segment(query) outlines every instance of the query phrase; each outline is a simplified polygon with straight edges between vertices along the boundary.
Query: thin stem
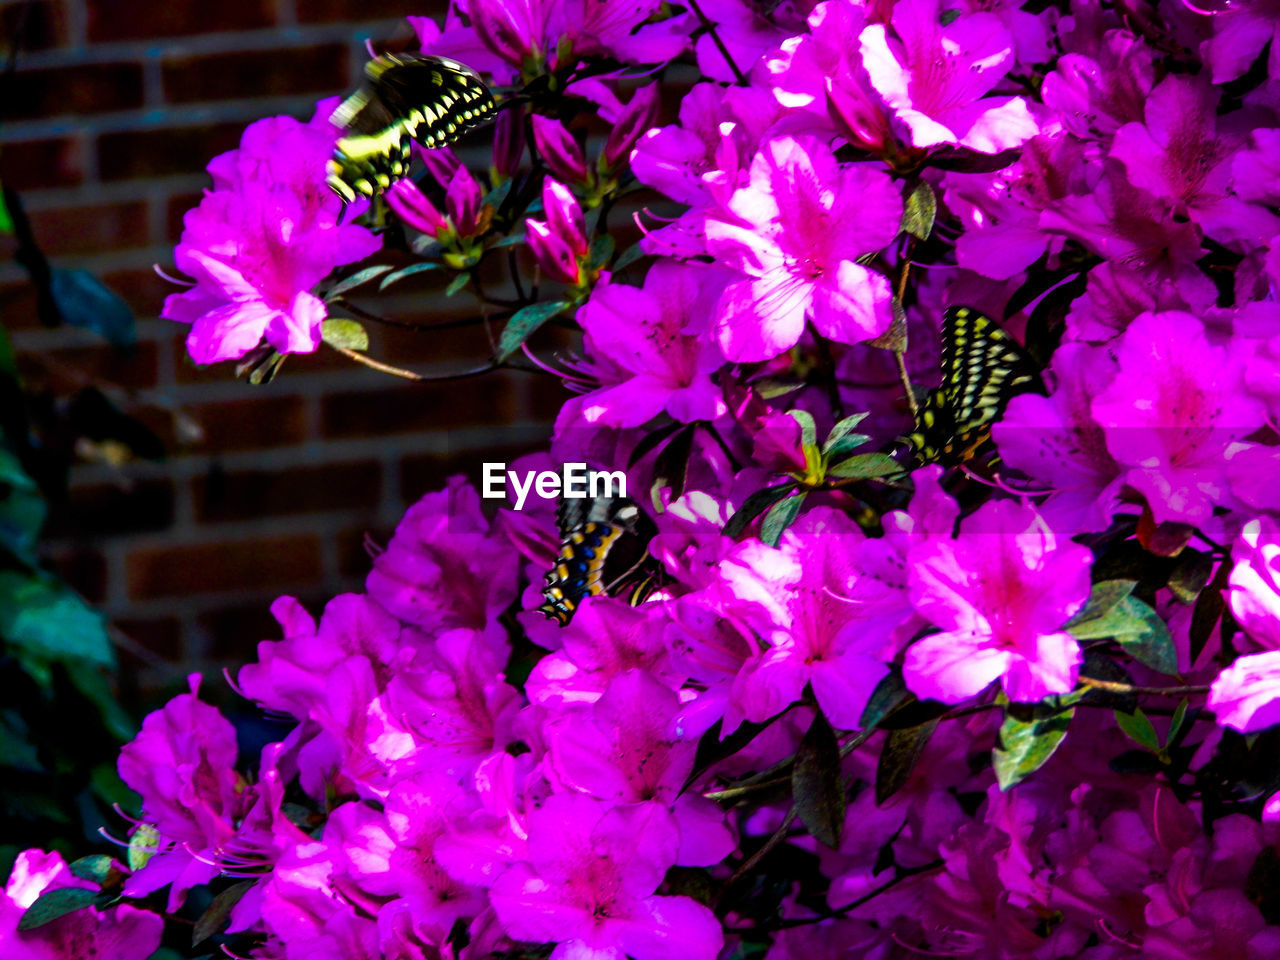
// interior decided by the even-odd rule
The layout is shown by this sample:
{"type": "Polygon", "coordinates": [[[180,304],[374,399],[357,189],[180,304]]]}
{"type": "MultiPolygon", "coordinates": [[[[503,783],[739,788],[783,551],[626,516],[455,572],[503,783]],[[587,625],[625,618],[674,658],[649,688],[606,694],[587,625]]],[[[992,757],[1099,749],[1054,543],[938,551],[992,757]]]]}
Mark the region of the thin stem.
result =
{"type": "Polygon", "coordinates": [[[720,896],[730,889],[744,876],[752,870],[774,849],[781,844],[785,837],[791,824],[798,814],[798,806],[793,804],[776,830],[756,852],[739,866],[721,888],[720,896]]]}
{"type": "Polygon", "coordinates": [[[1172,687],[1155,687],[1135,685],[1098,679],[1081,675],[1077,678],[1081,684],[1093,688],[1118,693],[1128,693],[1164,696],[1179,697],[1207,693],[1210,689],[1210,685],[1192,685],[1172,687]]]}
{"type": "Polygon", "coordinates": [[[747,78],[736,64],[723,41],[717,32],[714,24],[701,9],[696,0],[689,0],[690,6],[711,38],[735,77],[738,85],[745,87],[748,83],[747,78]]]}
{"type": "Polygon", "coordinates": [[[475,316],[429,324],[421,324],[385,317],[366,310],[340,296],[330,301],[330,305],[339,305],[362,320],[389,326],[418,331],[428,331],[464,327],[485,322],[484,316],[475,316]]]}
{"type": "Polygon", "coordinates": [[[375,370],[415,382],[437,382],[463,379],[484,374],[499,368],[498,364],[490,361],[483,366],[459,372],[439,375],[423,375],[407,369],[397,367],[378,361],[352,349],[331,344],[331,348],[352,360],[375,370]]]}

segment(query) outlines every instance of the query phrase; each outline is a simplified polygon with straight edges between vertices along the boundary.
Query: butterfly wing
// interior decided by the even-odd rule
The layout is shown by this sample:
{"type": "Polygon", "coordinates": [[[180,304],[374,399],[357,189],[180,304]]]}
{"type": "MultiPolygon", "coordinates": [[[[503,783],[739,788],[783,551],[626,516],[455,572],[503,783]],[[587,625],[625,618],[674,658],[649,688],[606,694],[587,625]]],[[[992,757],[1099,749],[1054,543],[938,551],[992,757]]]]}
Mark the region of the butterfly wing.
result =
{"type": "Polygon", "coordinates": [[[414,54],[385,54],[366,63],[366,83],[336,108],[330,122],[346,131],[338,141],[330,165],[328,185],[348,203],[359,195],[373,196],[407,173],[413,139],[429,149],[446,145],[494,113],[494,99],[476,72],[452,59],[414,54]]]}
{"type": "Polygon", "coordinates": [[[989,439],[991,425],[1002,416],[1009,401],[1019,393],[1045,391],[1037,367],[1021,347],[990,318],[970,307],[954,306],[945,311],[943,329],[942,383],[926,397],[918,412],[915,430],[905,439],[917,461],[952,466],[972,459],[989,439]]]}

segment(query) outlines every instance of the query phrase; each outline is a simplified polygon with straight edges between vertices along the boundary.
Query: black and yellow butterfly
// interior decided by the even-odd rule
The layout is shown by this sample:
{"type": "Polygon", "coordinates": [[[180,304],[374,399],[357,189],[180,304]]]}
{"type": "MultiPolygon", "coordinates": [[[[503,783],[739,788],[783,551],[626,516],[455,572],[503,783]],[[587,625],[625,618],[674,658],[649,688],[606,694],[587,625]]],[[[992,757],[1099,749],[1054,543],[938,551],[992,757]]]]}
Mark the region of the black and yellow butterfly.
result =
{"type": "Polygon", "coordinates": [[[656,531],[652,522],[632,499],[622,496],[597,496],[581,498],[561,498],[557,511],[557,523],[561,539],[561,545],[556,564],[546,576],[543,591],[544,602],[536,609],[563,626],[568,624],[584,597],[604,594],[616,597],[624,592],[632,606],[642,603],[655,586],[656,565],[648,551],[648,543],[656,531]]]}
{"type": "Polygon", "coordinates": [[[1029,392],[1046,392],[1036,364],[1024,350],[990,318],[969,307],[953,306],[946,310],[943,323],[942,382],[929,393],[917,412],[915,430],[904,439],[912,455],[918,462],[954,466],[974,458],[989,439],[991,425],[1001,417],[1013,396],[1029,392]]]}
{"type": "Polygon", "coordinates": [[[330,121],[346,132],[337,142],[329,167],[328,186],[348,204],[361,195],[372,197],[408,172],[413,139],[430,149],[455,141],[467,130],[491,116],[495,108],[493,96],[475,71],[456,61],[441,57],[403,53],[381,55],[365,64],[366,83],[336,108],[330,121]]]}

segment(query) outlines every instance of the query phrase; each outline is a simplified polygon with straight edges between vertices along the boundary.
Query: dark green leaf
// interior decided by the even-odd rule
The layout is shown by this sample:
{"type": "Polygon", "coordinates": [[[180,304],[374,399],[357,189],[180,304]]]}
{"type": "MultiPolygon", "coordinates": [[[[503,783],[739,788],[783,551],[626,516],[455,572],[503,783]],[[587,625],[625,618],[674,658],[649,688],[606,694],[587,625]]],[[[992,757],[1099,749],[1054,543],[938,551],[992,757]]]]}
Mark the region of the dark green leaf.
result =
{"type": "Polygon", "coordinates": [[[1213,573],[1214,557],[1210,554],[1188,549],[1184,551],[1168,580],[1168,588],[1180,602],[1188,605],[1193,604],[1213,573]]]}
{"type": "Polygon", "coordinates": [[[823,714],[819,711],[797,750],[791,777],[793,795],[799,817],[811,836],[832,849],[838,848],[845,815],[846,797],[840,770],[839,746],[834,732],[823,714]]]}
{"type": "Polygon", "coordinates": [[[806,385],[804,380],[798,378],[784,377],[762,377],[753,381],[751,385],[756,394],[762,399],[769,400],[790,394],[800,389],[806,385]]]}
{"type": "Polygon", "coordinates": [[[802,409],[787,410],[787,415],[797,422],[801,430],[801,445],[816,445],[816,425],[812,414],[802,409]]]}
{"type": "Polygon", "coordinates": [[[49,291],[64,323],[97,333],[113,345],[119,347],[132,347],[136,342],[136,331],[132,312],[126,302],[86,270],[52,268],[49,291]]]}
{"type": "Polygon", "coordinates": [[[906,687],[899,670],[891,669],[880,681],[872,693],[860,718],[859,727],[864,730],[874,728],[884,718],[895,711],[913,697],[906,687]]]}
{"type": "Polygon", "coordinates": [[[868,435],[855,432],[854,428],[869,414],[861,413],[846,418],[838,422],[832,429],[822,447],[822,454],[829,461],[837,461],[854,449],[870,439],[868,435]]]}
{"type": "Polygon", "coordinates": [[[322,338],[325,343],[333,347],[359,351],[367,351],[369,344],[369,336],[362,324],[355,320],[343,318],[335,318],[322,321],[322,338]]]}
{"type": "Polygon", "coordinates": [[[722,722],[718,721],[702,735],[698,742],[693,769],[684,786],[686,787],[703,774],[706,770],[748,746],[773,721],[771,719],[760,723],[744,722],[725,738],[720,738],[722,722]]]}
{"type": "Polygon", "coordinates": [[[470,280],[470,275],[467,273],[459,273],[449,283],[444,292],[446,297],[452,297],[465,288],[470,280]]]}
{"type": "Polygon", "coordinates": [[[500,337],[497,361],[502,362],[509,358],[535,331],[548,321],[566,311],[572,305],[566,301],[554,301],[533,304],[518,311],[507,322],[500,337]]]}
{"type": "Polygon", "coordinates": [[[1227,586],[1232,564],[1228,558],[1221,562],[1211,582],[1199,593],[1194,604],[1191,622],[1189,629],[1189,658],[1192,663],[1196,662],[1203,650],[1214,627],[1222,617],[1226,609],[1226,603],[1223,591],[1227,586]]]}
{"type": "Polygon", "coordinates": [[[788,495],[798,485],[794,482],[788,482],[774,486],[765,488],[749,496],[735,514],[728,520],[723,529],[723,534],[732,538],[738,537],[755,518],[779,500],[788,495]]]}
{"type": "Polygon", "coordinates": [[[1160,747],[1158,736],[1151,722],[1139,708],[1132,713],[1127,713],[1116,711],[1114,716],[1119,727],[1130,739],[1152,752],[1158,751],[1160,747]]]}
{"type": "Polygon", "coordinates": [[[114,669],[115,664],[114,649],[108,637],[102,616],[86,605],[81,598],[61,582],[42,576],[30,576],[11,571],[0,571],[0,636],[8,640],[26,666],[33,660],[44,661],[60,660],[72,664],[84,664],[114,669]]]}
{"type": "Polygon", "coordinates": [[[1183,698],[1175,709],[1174,713],[1171,719],[1170,728],[1166,743],[1166,746],[1175,744],[1184,722],[1189,704],[1188,698],[1183,698]]]}
{"type": "Polygon", "coordinates": [[[4,200],[3,190],[0,190],[0,233],[11,235],[14,231],[14,225],[4,200]]]}
{"type": "Polygon", "coordinates": [[[845,478],[866,479],[902,473],[904,472],[902,464],[889,455],[881,453],[866,453],[853,456],[829,468],[827,474],[834,477],[845,478]]]}
{"type": "Polygon", "coordinates": [[[1037,705],[1008,704],[999,735],[999,742],[992,755],[993,768],[1001,790],[1007,790],[1041,767],[1051,757],[1063,740],[1075,711],[1074,705],[1063,709],[1051,704],[1037,705]]]}
{"type": "Polygon", "coordinates": [[[1066,629],[1072,630],[1074,625],[1080,624],[1102,617],[1132,593],[1138,582],[1131,580],[1107,580],[1093,584],[1089,598],[1085,605],[1068,623],[1066,629]]]}
{"type": "Polygon", "coordinates": [[[406,278],[423,273],[441,269],[443,264],[436,262],[426,262],[413,264],[395,271],[383,277],[379,285],[379,290],[384,290],[388,287],[406,278]]]}
{"type": "Polygon", "coordinates": [[[392,266],[383,264],[364,268],[338,282],[326,292],[324,300],[331,301],[345,293],[373,280],[387,273],[392,270],[392,266]]]}
{"type": "Polygon", "coordinates": [[[615,262],[612,270],[617,274],[646,255],[640,244],[636,243],[629,247],[621,253],[615,262]]]}
{"type": "Polygon", "coordinates": [[[0,446],[0,550],[7,550],[13,557],[33,569],[39,564],[36,550],[40,531],[46,516],[46,505],[35,482],[26,473],[17,457],[0,446]]]}
{"type": "MultiPolygon", "coordinates": [[[[9,336],[6,330],[0,325],[0,374],[12,379],[16,379],[17,375],[15,356],[9,336]]],[[[4,196],[0,192],[0,202],[4,196]]]]}
{"type": "Polygon", "coordinates": [[[234,884],[215,896],[210,905],[195,924],[192,935],[192,948],[197,946],[224,927],[231,911],[247,892],[258,882],[252,879],[247,879],[234,884]]]}
{"type": "Polygon", "coordinates": [[[492,248],[500,248],[524,244],[526,241],[526,235],[523,231],[505,237],[491,245],[492,248]]]}
{"type": "Polygon", "coordinates": [[[802,491],[793,496],[783,499],[772,506],[765,515],[761,525],[761,540],[769,546],[777,546],[782,534],[795,520],[808,493],[802,491]]]}
{"type": "Polygon", "coordinates": [[[1067,626],[1067,630],[1079,640],[1114,638],[1129,656],[1162,673],[1171,674],[1177,672],[1177,655],[1167,625],[1151,607],[1134,597],[1128,596],[1100,617],[1067,626]]]}
{"type": "Polygon", "coordinates": [[[40,895],[22,916],[17,925],[18,931],[23,932],[32,930],[68,914],[91,905],[98,895],[98,891],[75,888],[59,888],[40,895]]]}
{"type": "Polygon", "coordinates": [[[15,710],[4,710],[0,715],[0,766],[28,772],[43,772],[44,768],[39,760],[37,748],[28,741],[28,731],[21,715],[15,710]]]}
{"type": "Polygon", "coordinates": [[[614,238],[607,233],[596,236],[589,247],[588,265],[591,269],[596,270],[603,268],[608,262],[614,251],[615,245],[614,238]]]}
{"type": "Polygon", "coordinates": [[[108,675],[103,667],[85,660],[65,662],[64,667],[73,685],[91,702],[97,707],[108,731],[119,740],[124,741],[132,739],[138,731],[132,719],[115,698],[108,675]]]}
{"type": "Polygon", "coordinates": [[[927,240],[932,232],[937,210],[936,199],[931,186],[926,182],[920,182],[906,199],[900,228],[907,233],[921,240],[927,240]]]}
{"type": "Polygon", "coordinates": [[[97,884],[99,888],[104,887],[114,871],[119,876],[119,871],[115,869],[115,861],[109,856],[100,854],[87,856],[76,860],[69,864],[69,868],[74,875],[80,878],[97,884]]]}
{"type": "Polygon", "coordinates": [[[936,719],[914,727],[890,731],[887,735],[878,760],[875,787],[876,804],[881,805],[896,793],[907,782],[914,767],[938,723],[936,719]]]}

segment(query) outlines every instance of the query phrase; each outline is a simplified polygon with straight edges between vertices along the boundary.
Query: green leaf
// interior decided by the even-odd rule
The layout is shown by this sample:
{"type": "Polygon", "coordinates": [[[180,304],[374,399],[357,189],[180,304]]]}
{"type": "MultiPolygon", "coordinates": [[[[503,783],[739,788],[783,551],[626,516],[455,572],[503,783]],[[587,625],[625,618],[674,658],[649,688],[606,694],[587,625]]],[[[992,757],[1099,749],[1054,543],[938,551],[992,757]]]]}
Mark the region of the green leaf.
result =
{"type": "Polygon", "coordinates": [[[48,510],[36,484],[26,472],[17,457],[4,447],[0,447],[0,548],[8,551],[13,557],[34,570],[38,563],[37,548],[39,535],[48,510]]]}
{"type": "Polygon", "coordinates": [[[874,689],[860,718],[859,727],[864,730],[874,728],[885,718],[914,697],[906,687],[900,671],[892,668],[881,680],[874,689]]]}
{"type": "Polygon", "coordinates": [[[422,273],[441,269],[443,264],[435,262],[426,262],[413,264],[390,273],[382,279],[379,285],[379,290],[384,290],[388,287],[408,277],[422,273]]]}
{"type": "Polygon", "coordinates": [[[502,248],[522,244],[526,242],[526,235],[523,231],[505,237],[492,244],[490,248],[502,248]]]}
{"type": "Polygon", "coordinates": [[[932,232],[937,210],[936,198],[930,184],[921,181],[906,199],[901,225],[903,231],[921,240],[927,240],[932,232]]]}
{"type": "Polygon", "coordinates": [[[15,356],[9,336],[6,330],[0,325],[0,373],[11,379],[17,379],[17,372],[15,356]]]}
{"type": "Polygon", "coordinates": [[[883,333],[872,340],[868,341],[868,345],[898,353],[905,353],[908,345],[908,334],[906,313],[899,299],[895,296],[891,301],[891,307],[893,314],[893,320],[889,328],[883,333]]]}
{"type": "Polygon", "coordinates": [[[838,459],[848,452],[870,439],[867,435],[853,432],[854,428],[870,414],[860,413],[845,418],[834,425],[822,447],[822,452],[828,461],[838,459]]]}
{"type": "Polygon", "coordinates": [[[70,665],[88,665],[115,669],[115,655],[102,616],[91,608],[67,586],[49,577],[24,575],[14,571],[0,571],[0,636],[7,640],[26,665],[33,659],[46,662],[60,659],[70,665]]]}
{"type": "Polygon", "coordinates": [[[156,828],[144,823],[137,826],[129,839],[127,863],[131,871],[135,872],[143,868],[156,853],[160,842],[160,834],[156,828]]]}
{"type": "Polygon", "coordinates": [[[106,885],[113,873],[118,877],[120,872],[115,869],[113,857],[101,854],[81,857],[69,864],[69,868],[74,875],[80,878],[97,884],[100,888],[106,885]]]}
{"type": "Polygon", "coordinates": [[[32,930],[68,914],[91,905],[98,896],[98,891],[75,888],[60,888],[45,893],[38,897],[27,910],[17,924],[18,931],[23,932],[32,930]]]}
{"type": "Polygon", "coordinates": [[[38,773],[45,771],[39,760],[37,748],[28,741],[28,730],[22,716],[15,710],[7,709],[0,713],[0,766],[22,771],[38,773]]]}
{"type": "Polygon", "coordinates": [[[1114,638],[1128,655],[1161,673],[1172,674],[1177,672],[1177,656],[1168,627],[1152,607],[1129,595],[1101,616],[1087,621],[1067,625],[1066,629],[1079,640],[1114,638]]]}
{"type": "Polygon", "coordinates": [[[333,347],[359,351],[367,351],[369,344],[369,336],[362,324],[355,320],[344,318],[332,318],[322,322],[322,338],[325,343],[333,347]]]}
{"type": "Polygon", "coordinates": [[[846,800],[844,786],[840,771],[839,746],[834,732],[824,715],[818,712],[798,748],[792,770],[791,781],[793,795],[799,817],[812,837],[834,850],[839,846],[845,816],[846,800]]]}
{"type": "Polygon", "coordinates": [[[325,293],[324,297],[325,301],[331,301],[350,291],[383,275],[392,270],[392,266],[384,264],[364,268],[338,282],[325,293]]]}
{"type": "Polygon", "coordinates": [[[1136,580],[1105,580],[1092,585],[1090,596],[1086,604],[1068,623],[1066,629],[1071,630],[1074,625],[1079,624],[1102,617],[1132,593],[1137,584],[1136,580]]]}
{"type": "Polygon", "coordinates": [[[770,546],[777,546],[782,534],[795,520],[806,497],[807,493],[803,491],[795,495],[781,500],[770,507],[761,524],[761,540],[770,546]]]}
{"type": "Polygon", "coordinates": [[[888,732],[878,759],[875,786],[876,805],[881,805],[898,791],[907,781],[924,748],[938,724],[938,720],[934,719],[910,728],[892,730],[888,732]]]}
{"type": "Polygon", "coordinates": [[[1114,716],[1119,727],[1130,739],[1152,752],[1158,752],[1160,748],[1159,739],[1154,727],[1139,707],[1132,714],[1114,710],[1114,716]]]}
{"type": "Polygon", "coordinates": [[[572,305],[567,301],[553,301],[533,304],[517,311],[507,322],[499,339],[498,362],[503,362],[519,349],[522,344],[538,329],[549,320],[565,312],[572,305]]]}
{"type": "Polygon", "coordinates": [[[619,273],[627,267],[636,262],[647,255],[638,242],[629,247],[621,253],[615,262],[613,268],[614,273],[619,273]]]}
{"type": "Polygon", "coordinates": [[[1181,603],[1189,605],[1194,603],[1201,591],[1205,588],[1213,571],[1214,559],[1212,554],[1186,549],[1180,557],[1177,565],[1170,575],[1167,584],[1170,590],[1181,603]]]}
{"type": "Polygon", "coordinates": [[[136,735],[137,728],[133,720],[116,699],[108,676],[103,667],[84,660],[68,661],[64,665],[72,684],[91,702],[97,707],[109,732],[120,741],[128,741],[136,735]]]}
{"type": "Polygon", "coordinates": [[[816,445],[816,426],[813,416],[807,411],[801,409],[787,410],[787,414],[799,424],[801,429],[801,441],[803,445],[816,445]]]}
{"type": "Polygon", "coordinates": [[[789,377],[770,377],[766,376],[752,381],[751,385],[756,394],[762,399],[769,400],[790,394],[806,386],[805,381],[797,378],[789,377]]]}
{"type": "Polygon", "coordinates": [[[14,231],[14,224],[4,199],[3,190],[0,190],[0,233],[12,235],[14,231]]]}
{"type": "Polygon", "coordinates": [[[903,473],[903,465],[889,455],[881,453],[866,453],[851,457],[829,468],[827,472],[830,477],[865,479],[903,473]]]}
{"type": "Polygon", "coordinates": [[[1223,592],[1227,587],[1232,564],[1229,557],[1220,563],[1217,571],[1208,585],[1198,595],[1194,604],[1189,632],[1190,659],[1192,663],[1196,662],[1204,648],[1212,632],[1214,626],[1219,622],[1226,610],[1226,601],[1223,592]]]}
{"type": "Polygon", "coordinates": [[[136,342],[136,331],[133,314],[127,303],[86,270],[52,268],[49,290],[61,318],[67,324],[97,333],[113,345],[119,347],[132,347],[136,342]]]}
{"type": "Polygon", "coordinates": [[[209,906],[196,923],[193,929],[191,946],[195,947],[222,929],[232,910],[257,881],[253,879],[247,879],[234,884],[215,896],[209,906]]]}
{"type": "Polygon", "coordinates": [[[737,511],[726,523],[722,531],[724,535],[734,538],[740,535],[753,520],[772,505],[786,496],[798,486],[793,480],[757,491],[748,497],[737,511]]]}
{"type": "Polygon", "coordinates": [[[457,275],[451,280],[445,290],[445,297],[452,297],[465,288],[470,279],[470,275],[464,272],[457,275]]]}
{"type": "Polygon", "coordinates": [[[1172,716],[1170,728],[1166,744],[1168,746],[1175,743],[1184,723],[1189,704],[1189,700],[1184,697],[1179,703],[1172,716]]]}
{"type": "Polygon", "coordinates": [[[615,249],[615,242],[613,237],[606,233],[595,237],[591,244],[589,249],[588,266],[594,270],[600,269],[607,264],[615,249]]]}
{"type": "MultiPolygon", "coordinates": [[[[1063,708],[1063,698],[1052,698],[1044,703],[1035,705],[1007,704],[997,746],[992,755],[993,767],[1001,790],[1007,790],[1041,767],[1051,757],[1063,740],[1075,711],[1074,705],[1063,708]]],[[[1070,698],[1067,702],[1074,702],[1077,698],[1070,698]]]]}

